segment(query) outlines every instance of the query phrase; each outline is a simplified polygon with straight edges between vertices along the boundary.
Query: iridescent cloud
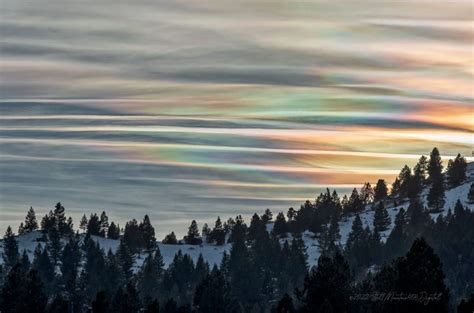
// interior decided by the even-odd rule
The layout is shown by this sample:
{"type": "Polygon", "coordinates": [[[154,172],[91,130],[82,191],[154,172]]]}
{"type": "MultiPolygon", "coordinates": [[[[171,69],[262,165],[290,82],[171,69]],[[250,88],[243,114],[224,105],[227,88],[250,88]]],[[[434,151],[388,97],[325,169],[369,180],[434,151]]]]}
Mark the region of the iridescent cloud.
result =
{"type": "Polygon", "coordinates": [[[0,232],[7,224],[18,223],[28,206],[35,205],[40,213],[47,211],[57,201],[63,201],[76,219],[84,211],[107,210],[112,218],[123,224],[125,219],[149,213],[158,226],[158,236],[173,229],[181,233],[191,218],[208,223],[218,215],[248,214],[269,207],[275,210],[284,210],[316,195],[327,186],[344,193],[366,181],[375,182],[379,177],[391,181],[404,164],[413,165],[421,154],[428,154],[434,145],[439,147],[445,160],[459,153],[471,157],[473,142],[473,38],[472,5],[471,1],[323,1],[207,1],[125,0],[45,1],[3,0],[0,15],[0,232]]]}

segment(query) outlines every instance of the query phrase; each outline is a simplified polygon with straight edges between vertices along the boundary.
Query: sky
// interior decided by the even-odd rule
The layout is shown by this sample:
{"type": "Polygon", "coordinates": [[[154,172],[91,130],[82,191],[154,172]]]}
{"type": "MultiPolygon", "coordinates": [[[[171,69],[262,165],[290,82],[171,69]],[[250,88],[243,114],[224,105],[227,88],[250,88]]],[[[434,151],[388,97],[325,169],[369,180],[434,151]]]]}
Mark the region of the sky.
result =
{"type": "Polygon", "coordinates": [[[473,160],[473,77],[474,71],[472,1],[382,1],[368,0],[334,1],[312,0],[308,1],[108,0],[0,0],[0,232],[12,224],[15,230],[29,207],[34,206],[39,218],[60,200],[77,225],[83,213],[107,211],[110,219],[122,225],[128,220],[149,214],[159,239],[172,230],[183,236],[192,219],[213,224],[218,215],[225,219],[241,214],[248,219],[252,213],[271,208],[275,213],[299,206],[305,199],[314,199],[326,186],[343,194],[367,181],[374,184],[381,177],[391,182],[405,163],[413,167],[421,154],[428,155],[434,146],[439,148],[445,161],[460,153],[473,160]]]}

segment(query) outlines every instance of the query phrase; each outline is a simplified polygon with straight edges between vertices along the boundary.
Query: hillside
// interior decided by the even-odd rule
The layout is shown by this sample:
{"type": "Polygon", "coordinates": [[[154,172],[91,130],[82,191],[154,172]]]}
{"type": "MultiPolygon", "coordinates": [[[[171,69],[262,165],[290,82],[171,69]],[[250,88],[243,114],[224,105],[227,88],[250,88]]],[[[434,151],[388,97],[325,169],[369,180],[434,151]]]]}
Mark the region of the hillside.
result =
{"type": "MultiPolygon", "coordinates": [[[[229,252],[231,244],[226,244],[221,246],[205,243],[201,245],[190,245],[182,244],[174,245],[164,244],[158,241],[158,246],[161,252],[166,267],[171,263],[175,254],[180,250],[185,254],[190,255],[195,262],[201,253],[209,265],[220,264],[224,251],[229,252]]],[[[465,183],[455,188],[450,189],[445,192],[445,204],[442,213],[430,214],[434,220],[440,214],[447,214],[448,210],[453,209],[458,198],[464,206],[474,212],[474,206],[468,203],[468,194],[471,182],[474,182],[474,162],[470,162],[467,168],[467,179],[465,183]]],[[[39,230],[16,237],[20,252],[26,250],[31,261],[32,260],[35,247],[41,240],[42,234],[39,230]]],[[[306,231],[302,234],[307,250],[309,266],[312,266],[317,263],[320,253],[318,240],[313,232],[306,231]]],[[[391,224],[388,229],[381,234],[382,240],[384,242],[392,229],[394,224],[395,217],[401,208],[407,209],[409,204],[408,199],[400,201],[398,206],[386,206],[391,219],[391,224]]],[[[344,217],[339,223],[341,238],[341,244],[345,244],[355,216],[344,217]]],[[[91,237],[99,243],[102,248],[106,253],[110,248],[114,253],[119,244],[119,240],[108,239],[95,236],[91,237]]],[[[359,214],[364,226],[372,227],[374,213],[370,206],[367,206],[364,212],[359,214]]],[[[136,258],[135,269],[138,269],[142,264],[146,255],[143,253],[136,258]]],[[[426,204],[426,197],[429,190],[424,190],[421,197],[422,203],[426,204]]],[[[271,231],[273,227],[273,223],[269,223],[266,230],[271,231]]],[[[3,242],[0,240],[0,253],[3,253],[3,242]]],[[[285,240],[291,240],[290,233],[287,238],[281,240],[282,244],[285,240]]],[[[4,262],[0,257],[0,265],[4,262]]]]}

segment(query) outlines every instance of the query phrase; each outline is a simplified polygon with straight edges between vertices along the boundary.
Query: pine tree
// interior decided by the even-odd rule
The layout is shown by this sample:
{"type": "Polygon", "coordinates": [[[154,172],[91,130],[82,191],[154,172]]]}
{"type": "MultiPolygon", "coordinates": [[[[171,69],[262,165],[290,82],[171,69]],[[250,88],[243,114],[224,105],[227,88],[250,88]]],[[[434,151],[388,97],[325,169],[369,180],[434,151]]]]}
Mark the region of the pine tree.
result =
{"type": "Polygon", "coordinates": [[[60,261],[60,266],[63,279],[66,283],[69,280],[71,275],[75,275],[80,264],[81,258],[80,250],[79,245],[79,238],[70,238],[68,243],[64,247],[61,253],[60,261]]]}
{"type": "Polygon", "coordinates": [[[117,250],[117,254],[119,262],[127,279],[131,277],[132,275],[132,267],[135,261],[135,259],[134,255],[130,250],[127,244],[128,243],[125,243],[123,239],[122,239],[117,250]]]}
{"type": "Polygon", "coordinates": [[[390,225],[391,221],[390,217],[382,202],[380,202],[376,208],[376,209],[374,213],[374,219],[373,223],[375,232],[381,232],[387,230],[390,225]]]}
{"type": "Polygon", "coordinates": [[[194,296],[193,304],[197,308],[197,312],[208,313],[220,313],[231,312],[233,305],[228,284],[221,272],[217,270],[207,275],[207,276],[197,287],[194,296]]]}
{"type": "Polygon", "coordinates": [[[31,206],[25,218],[24,227],[25,232],[29,232],[34,231],[38,229],[38,224],[36,218],[35,212],[33,208],[31,206]]]}
{"type": "Polygon", "coordinates": [[[24,227],[23,222],[21,222],[18,229],[18,235],[22,235],[26,232],[25,231],[24,227]]]}
{"type": "Polygon", "coordinates": [[[99,236],[105,238],[107,234],[109,226],[108,220],[108,216],[106,215],[105,211],[103,211],[100,216],[100,220],[99,223],[100,225],[99,236]]]}
{"type": "Polygon", "coordinates": [[[12,267],[16,264],[20,257],[18,249],[18,245],[14,235],[10,226],[8,226],[4,236],[3,239],[3,258],[4,262],[7,266],[12,267]]]}
{"type": "Polygon", "coordinates": [[[288,230],[287,228],[287,224],[284,213],[283,212],[279,212],[277,216],[272,230],[273,234],[277,236],[285,236],[288,230]]]}
{"type": "Polygon", "coordinates": [[[233,228],[230,236],[228,240],[229,244],[230,243],[240,240],[244,241],[246,238],[248,229],[241,215],[237,216],[235,220],[235,224],[233,228]]]}
{"type": "Polygon", "coordinates": [[[80,222],[79,226],[79,230],[80,229],[84,232],[86,231],[88,226],[88,222],[87,218],[85,214],[83,214],[83,215],[80,222]]]}
{"type": "Polygon", "coordinates": [[[391,189],[391,193],[390,193],[392,197],[398,196],[400,192],[400,181],[398,177],[396,177],[396,178],[392,185],[391,189]]]}
{"type": "Polygon", "coordinates": [[[366,182],[361,189],[360,196],[361,199],[364,204],[366,204],[370,203],[374,201],[375,192],[370,183],[368,182],[366,182]]]}
{"type": "Polygon", "coordinates": [[[266,224],[272,221],[273,215],[270,209],[267,208],[261,218],[262,222],[266,224]]]}
{"type": "Polygon", "coordinates": [[[142,266],[138,275],[138,280],[137,287],[139,292],[143,299],[147,297],[153,298],[157,297],[159,290],[159,282],[161,278],[163,271],[163,266],[164,266],[161,254],[158,247],[154,257],[153,253],[149,252],[142,266]]]}
{"type": "Polygon", "coordinates": [[[204,222],[202,229],[202,235],[205,239],[207,243],[211,243],[212,241],[211,230],[206,222],[205,224],[204,222]]]}
{"type": "Polygon", "coordinates": [[[444,282],[445,277],[442,268],[442,264],[432,248],[422,239],[416,239],[406,256],[398,259],[391,265],[391,269],[386,269],[380,272],[375,279],[378,291],[420,295],[424,294],[431,295],[437,295],[428,301],[420,303],[419,299],[409,299],[397,302],[388,302],[384,303],[383,312],[416,312],[427,313],[448,312],[449,295],[449,291],[444,282]],[[387,271],[393,272],[394,274],[386,276],[387,271]]]}
{"type": "Polygon", "coordinates": [[[412,177],[411,170],[407,165],[405,165],[400,172],[399,176],[398,177],[399,183],[400,181],[399,193],[401,197],[405,197],[409,195],[408,194],[411,182],[412,177]]]}
{"type": "Polygon", "coordinates": [[[118,225],[114,225],[116,224],[113,222],[111,222],[109,227],[108,229],[107,236],[109,239],[113,239],[116,240],[120,238],[120,229],[118,225]]]}
{"type": "Polygon", "coordinates": [[[200,253],[196,262],[196,264],[194,274],[194,281],[197,285],[199,283],[209,274],[210,270],[209,265],[204,259],[203,255],[200,253]]]}
{"type": "Polygon", "coordinates": [[[164,239],[162,241],[163,244],[170,244],[174,245],[178,244],[178,242],[176,236],[174,232],[169,233],[171,234],[166,235],[164,239]]]}
{"type": "Polygon", "coordinates": [[[388,193],[388,189],[385,180],[381,179],[379,179],[374,190],[374,199],[375,201],[379,201],[383,200],[387,197],[388,193]]]}
{"type": "Polygon", "coordinates": [[[55,223],[55,227],[58,232],[60,237],[64,235],[69,234],[69,228],[66,221],[65,210],[64,206],[59,202],[58,202],[55,207],[53,211],[53,214],[55,223]]]}
{"type": "Polygon", "coordinates": [[[364,207],[364,204],[360,197],[358,192],[356,188],[354,188],[348,200],[348,202],[345,209],[346,209],[346,214],[349,213],[357,213],[363,211],[364,207]]]}
{"type": "Polygon", "coordinates": [[[100,221],[98,216],[94,213],[95,214],[91,214],[87,225],[87,233],[90,235],[100,236],[100,221]]]}
{"type": "Polygon", "coordinates": [[[427,167],[428,172],[429,176],[429,182],[433,183],[433,181],[440,180],[442,180],[442,173],[443,167],[441,157],[438,149],[435,146],[432,151],[430,155],[430,158],[427,167]]]}
{"type": "Polygon", "coordinates": [[[216,220],[214,228],[211,233],[210,236],[211,240],[215,242],[217,246],[218,245],[223,245],[225,242],[225,233],[223,228],[222,223],[219,216],[218,216],[217,220],[216,220]]]}
{"type": "Polygon", "coordinates": [[[24,302],[25,308],[24,312],[35,313],[40,313],[45,312],[47,302],[47,298],[43,290],[43,285],[39,276],[36,270],[31,269],[26,276],[25,293],[24,302]]]}
{"type": "Polygon", "coordinates": [[[348,264],[341,254],[336,253],[334,257],[321,256],[318,261],[318,265],[305,280],[303,290],[299,293],[299,297],[303,304],[302,312],[320,312],[329,305],[333,308],[334,312],[345,312],[349,310],[349,298],[351,294],[350,283],[350,269],[348,264]]]}
{"type": "Polygon", "coordinates": [[[465,181],[466,177],[467,162],[466,162],[465,158],[458,154],[454,160],[449,160],[448,166],[447,169],[447,177],[450,187],[454,187],[458,186],[465,181]]]}
{"type": "Polygon", "coordinates": [[[31,263],[29,259],[28,255],[25,249],[24,249],[20,259],[19,261],[23,270],[25,273],[30,269],[31,263]]]}
{"type": "Polygon", "coordinates": [[[46,291],[50,291],[55,275],[54,265],[50,258],[48,253],[46,249],[42,249],[40,244],[38,244],[35,249],[33,262],[31,267],[36,270],[42,282],[44,282],[46,291]]]}
{"type": "Polygon", "coordinates": [[[387,239],[386,246],[386,251],[389,256],[399,256],[404,251],[406,246],[407,246],[408,240],[406,233],[407,222],[406,213],[402,207],[395,217],[394,227],[391,232],[387,239]]]}
{"type": "Polygon", "coordinates": [[[441,176],[441,180],[432,178],[432,184],[427,197],[428,203],[428,205],[432,213],[440,212],[444,206],[445,201],[444,198],[445,197],[444,193],[445,193],[443,181],[441,176]]]}
{"type": "Polygon", "coordinates": [[[186,244],[193,245],[200,245],[202,242],[202,240],[200,236],[199,231],[197,224],[195,220],[193,220],[188,230],[187,236],[185,236],[184,240],[186,244]]]}
{"type": "Polygon", "coordinates": [[[262,221],[259,216],[255,213],[252,217],[252,218],[248,231],[248,239],[251,240],[255,240],[261,236],[263,236],[267,233],[265,224],[262,221]]]}
{"type": "Polygon", "coordinates": [[[421,179],[422,184],[423,186],[426,182],[426,181],[428,170],[428,160],[423,154],[414,168],[414,173],[418,173],[421,179]]]}
{"type": "Polygon", "coordinates": [[[143,248],[148,249],[146,250],[153,249],[156,245],[155,231],[151,223],[148,215],[145,215],[143,221],[139,226],[143,240],[143,248]]]}
{"type": "Polygon", "coordinates": [[[138,223],[135,219],[132,219],[132,220],[126,223],[124,230],[123,236],[121,240],[125,243],[132,253],[137,253],[140,249],[144,247],[144,241],[143,234],[140,227],[138,223]]]}
{"type": "Polygon", "coordinates": [[[22,270],[20,264],[18,263],[10,270],[3,285],[1,294],[0,309],[1,313],[21,313],[26,312],[26,309],[24,301],[25,295],[25,274],[22,270]]]}
{"type": "Polygon", "coordinates": [[[468,199],[470,204],[474,203],[474,183],[471,183],[468,195],[468,199]]]}

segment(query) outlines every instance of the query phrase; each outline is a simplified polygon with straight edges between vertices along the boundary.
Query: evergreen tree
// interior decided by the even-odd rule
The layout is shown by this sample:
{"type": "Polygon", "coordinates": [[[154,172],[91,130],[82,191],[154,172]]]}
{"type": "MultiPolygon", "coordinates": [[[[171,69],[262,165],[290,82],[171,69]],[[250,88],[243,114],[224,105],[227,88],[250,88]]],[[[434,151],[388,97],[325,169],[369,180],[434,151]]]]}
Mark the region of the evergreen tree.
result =
{"type": "Polygon", "coordinates": [[[111,222],[109,228],[108,227],[107,237],[110,239],[112,239],[116,240],[120,238],[120,229],[118,225],[117,225],[113,222],[111,222]]]}
{"type": "Polygon", "coordinates": [[[140,249],[140,248],[144,247],[144,241],[143,234],[141,230],[141,228],[138,223],[135,219],[132,219],[132,220],[126,223],[122,239],[120,240],[125,243],[132,253],[137,253],[140,249]]]}
{"type": "Polygon", "coordinates": [[[10,270],[4,284],[2,289],[1,296],[0,309],[2,313],[21,313],[26,312],[25,301],[24,303],[25,287],[25,274],[22,269],[20,264],[18,263],[10,270]]]}
{"type": "Polygon", "coordinates": [[[22,235],[26,232],[25,231],[24,227],[23,222],[21,222],[18,229],[18,235],[22,235]]]}
{"type": "Polygon", "coordinates": [[[414,168],[414,172],[415,174],[418,173],[418,174],[421,179],[421,182],[423,186],[426,182],[427,175],[428,171],[428,160],[423,154],[414,168]]]}
{"type": "Polygon", "coordinates": [[[70,238],[68,243],[64,247],[61,253],[60,261],[60,266],[63,279],[66,283],[70,279],[71,275],[76,275],[81,260],[81,256],[79,246],[79,238],[70,238]]]}
{"type": "Polygon", "coordinates": [[[288,230],[287,228],[287,224],[284,213],[283,212],[279,212],[277,216],[272,230],[273,234],[277,236],[285,236],[288,230]]]}
{"type": "Polygon", "coordinates": [[[204,222],[202,229],[202,235],[205,239],[207,243],[211,243],[212,241],[211,230],[206,222],[205,224],[204,222]]]}
{"type": "Polygon", "coordinates": [[[147,297],[151,298],[155,298],[158,294],[159,288],[159,284],[163,270],[164,265],[163,260],[159,248],[157,249],[154,256],[153,253],[149,252],[147,257],[144,262],[138,275],[138,280],[137,287],[139,292],[143,299],[147,297]]]}
{"type": "Polygon", "coordinates": [[[46,249],[42,249],[40,245],[38,244],[35,249],[33,262],[31,267],[36,270],[41,280],[45,285],[45,289],[47,292],[51,290],[53,281],[54,281],[55,275],[54,265],[50,258],[46,249]]]}
{"type": "Polygon", "coordinates": [[[91,214],[87,225],[87,233],[90,235],[100,236],[100,229],[101,231],[100,225],[100,221],[98,216],[94,213],[95,214],[91,214]]]}
{"type": "Polygon", "coordinates": [[[319,258],[317,268],[312,270],[310,274],[305,280],[303,289],[298,295],[303,304],[301,312],[320,312],[329,305],[333,308],[333,312],[347,312],[349,309],[349,298],[351,294],[350,281],[350,269],[348,264],[341,254],[336,253],[333,258],[322,256],[319,258]]]}
{"type": "Polygon", "coordinates": [[[43,290],[43,285],[39,276],[36,270],[31,269],[26,276],[26,280],[24,298],[25,312],[32,313],[40,313],[45,312],[47,302],[47,298],[43,290]]]}
{"type": "Polygon", "coordinates": [[[364,204],[366,204],[370,203],[374,201],[375,193],[375,192],[370,183],[368,182],[366,182],[361,189],[360,196],[361,199],[364,204]]]}
{"type": "Polygon", "coordinates": [[[4,262],[8,267],[12,267],[16,264],[20,257],[18,249],[18,245],[14,235],[10,226],[8,226],[4,236],[3,239],[3,258],[4,262]]]}
{"type": "Polygon", "coordinates": [[[247,235],[247,226],[244,221],[242,217],[243,216],[238,215],[235,220],[235,224],[233,228],[230,236],[228,240],[229,243],[236,242],[234,241],[241,240],[245,240],[247,235]]]}
{"type": "Polygon", "coordinates": [[[437,181],[442,180],[442,173],[443,167],[441,157],[438,149],[435,146],[432,151],[430,155],[430,158],[427,167],[428,172],[429,176],[429,182],[433,183],[433,182],[439,180],[437,181]]]}
{"type": "Polygon", "coordinates": [[[441,180],[432,180],[432,184],[427,197],[428,203],[428,205],[430,209],[433,213],[442,211],[445,201],[444,198],[444,191],[445,193],[443,181],[441,177],[441,180]]]}
{"type": "Polygon", "coordinates": [[[384,199],[388,196],[388,189],[386,183],[384,179],[379,179],[377,182],[376,186],[374,189],[374,200],[376,201],[380,201],[384,199]]]}
{"type": "Polygon", "coordinates": [[[216,244],[217,245],[223,245],[225,242],[225,233],[223,228],[222,223],[219,216],[218,216],[217,220],[216,220],[214,228],[211,233],[210,235],[212,242],[213,240],[216,244]]]}
{"type": "Polygon", "coordinates": [[[88,227],[88,222],[87,218],[85,214],[83,214],[83,215],[80,222],[79,226],[79,230],[80,228],[83,232],[87,232],[86,231],[88,227]]]}
{"type": "Polygon", "coordinates": [[[38,224],[36,218],[35,212],[33,208],[31,206],[25,218],[24,227],[25,232],[29,232],[34,231],[38,229],[38,224]]]}
{"type": "Polygon", "coordinates": [[[474,203],[474,183],[471,183],[468,195],[468,200],[470,204],[474,203]]]}
{"type": "Polygon", "coordinates": [[[396,196],[400,194],[400,190],[401,184],[399,178],[397,177],[393,183],[391,189],[391,195],[392,197],[396,196]]]}
{"type": "Polygon", "coordinates": [[[130,250],[126,242],[122,239],[117,250],[117,254],[119,263],[121,266],[126,278],[129,279],[132,275],[132,267],[135,261],[135,257],[134,255],[130,250]]]}
{"type": "Polygon", "coordinates": [[[31,263],[28,257],[26,250],[24,249],[20,259],[19,261],[22,268],[24,272],[26,272],[30,269],[31,263]]]}
{"type": "Polygon", "coordinates": [[[58,260],[62,249],[61,236],[59,232],[56,228],[52,228],[49,233],[48,237],[49,241],[46,246],[55,264],[58,260]]]}
{"type": "Polygon", "coordinates": [[[174,232],[169,233],[171,234],[166,235],[164,239],[162,241],[163,244],[170,244],[174,245],[178,244],[178,242],[176,236],[174,232]]]}
{"type": "Polygon", "coordinates": [[[58,202],[55,207],[53,211],[54,220],[55,224],[55,227],[58,232],[60,237],[64,235],[70,234],[70,230],[66,222],[65,209],[60,202],[58,202]]]}
{"type": "Polygon", "coordinates": [[[194,296],[193,303],[197,310],[197,312],[208,313],[222,313],[231,312],[233,305],[228,284],[226,281],[224,276],[217,270],[207,275],[207,276],[197,287],[194,296]]]}
{"type": "Polygon", "coordinates": [[[102,276],[103,278],[103,286],[108,298],[113,298],[112,297],[116,292],[118,288],[124,284],[126,280],[125,275],[120,262],[119,255],[114,255],[110,249],[108,250],[107,256],[105,260],[105,264],[102,276]]]}
{"type": "Polygon", "coordinates": [[[422,239],[416,239],[406,256],[398,259],[391,265],[391,269],[382,270],[375,279],[377,289],[381,292],[392,292],[397,293],[412,294],[420,296],[424,295],[433,295],[435,296],[425,302],[409,298],[402,301],[388,302],[384,303],[383,312],[428,312],[432,313],[441,312],[448,312],[449,292],[444,282],[445,278],[439,258],[431,247],[422,239]],[[390,271],[395,274],[387,275],[387,271],[390,271]]]}
{"type": "Polygon", "coordinates": [[[287,212],[287,215],[288,221],[292,221],[294,220],[296,216],[296,212],[293,207],[290,207],[287,212]]]}
{"type": "Polygon", "coordinates": [[[402,169],[398,177],[398,179],[400,183],[399,192],[400,197],[404,197],[408,196],[410,187],[411,185],[411,181],[412,177],[411,170],[406,164],[402,169]]]}
{"type": "Polygon", "coordinates": [[[364,207],[364,204],[360,197],[358,192],[356,188],[354,188],[352,192],[350,197],[349,197],[347,205],[345,209],[346,209],[346,214],[349,213],[357,213],[363,211],[364,207]]]}
{"type": "Polygon", "coordinates": [[[184,240],[186,244],[193,245],[200,245],[202,242],[202,240],[200,236],[199,231],[197,224],[195,220],[193,220],[188,230],[187,236],[185,236],[184,240]]]}
{"type": "Polygon", "coordinates": [[[203,255],[200,253],[197,260],[194,273],[194,282],[197,284],[201,282],[209,273],[210,271],[209,265],[204,259],[203,255]]]}
{"type": "Polygon", "coordinates": [[[100,228],[99,232],[99,236],[105,238],[107,234],[109,226],[108,220],[108,216],[106,215],[105,211],[103,211],[100,216],[99,226],[100,228]]]}
{"type": "Polygon", "coordinates": [[[402,207],[397,214],[394,223],[394,227],[389,235],[387,239],[386,246],[387,256],[398,256],[402,254],[405,250],[407,248],[408,240],[406,232],[407,219],[405,210],[402,207]]]}
{"type": "Polygon", "coordinates": [[[447,169],[447,176],[448,182],[451,187],[455,187],[458,186],[465,181],[466,177],[467,162],[466,162],[465,158],[458,154],[454,160],[449,160],[448,166],[447,169]]]}
{"type": "Polygon", "coordinates": [[[143,248],[148,249],[146,250],[152,249],[156,246],[155,231],[151,223],[148,215],[145,215],[143,221],[139,226],[140,229],[143,242],[143,248]]]}
{"type": "Polygon", "coordinates": [[[387,230],[390,225],[391,222],[390,217],[382,202],[380,202],[377,206],[375,211],[374,214],[374,222],[373,220],[374,227],[374,231],[377,232],[381,232],[387,230]]]}
{"type": "Polygon", "coordinates": [[[267,235],[265,223],[261,220],[259,216],[255,213],[252,217],[252,218],[248,231],[248,239],[251,240],[255,240],[261,236],[267,235]]]}
{"type": "Polygon", "coordinates": [[[273,215],[270,209],[267,208],[261,218],[262,222],[266,224],[272,221],[273,215]]]}

